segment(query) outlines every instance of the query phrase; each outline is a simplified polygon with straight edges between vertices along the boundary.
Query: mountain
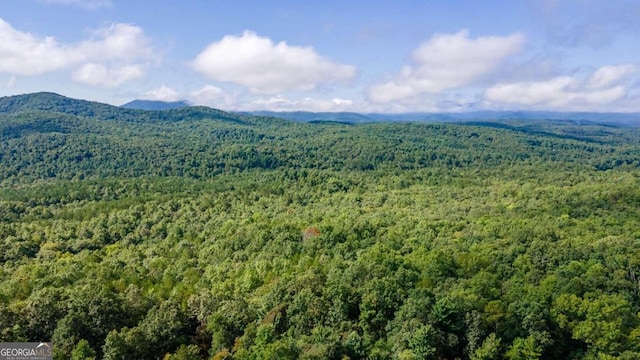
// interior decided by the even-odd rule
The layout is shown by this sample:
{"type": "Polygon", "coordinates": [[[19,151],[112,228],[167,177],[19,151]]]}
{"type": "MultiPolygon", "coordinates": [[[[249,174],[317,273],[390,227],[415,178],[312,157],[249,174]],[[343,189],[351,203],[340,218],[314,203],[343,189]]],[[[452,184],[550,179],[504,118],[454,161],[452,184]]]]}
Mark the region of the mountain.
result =
{"type": "Polygon", "coordinates": [[[424,112],[404,113],[364,113],[342,112],[306,112],[302,111],[288,112],[255,111],[244,113],[249,115],[272,116],[300,122],[323,122],[321,121],[352,123],[393,122],[456,122],[474,120],[555,120],[586,121],[601,124],[617,124],[631,126],[640,126],[640,113],[614,113],[580,112],[529,111],[481,111],[454,113],[428,113],[424,112]]]}
{"type": "Polygon", "coordinates": [[[94,116],[95,114],[113,111],[116,111],[117,107],[102,103],[78,99],[69,98],[55,93],[47,92],[39,92],[37,93],[0,97],[0,113],[13,113],[25,111],[41,111],[62,112],[75,115],[86,116],[94,116]]]}
{"type": "Polygon", "coordinates": [[[236,122],[245,122],[247,117],[240,114],[231,113],[207,107],[197,106],[191,106],[159,111],[142,110],[125,108],[102,103],[66,97],[58,94],[47,92],[0,97],[0,114],[18,114],[27,112],[51,115],[55,113],[69,115],[96,120],[113,120],[142,123],[147,122],[168,122],[191,120],[214,119],[236,122]]]}
{"type": "Polygon", "coordinates": [[[303,111],[287,112],[261,111],[255,111],[253,112],[243,112],[243,114],[259,116],[266,116],[277,117],[293,121],[304,122],[331,122],[354,123],[368,123],[376,121],[376,120],[365,114],[350,112],[307,112],[303,111]]]}
{"type": "Polygon", "coordinates": [[[12,113],[24,111],[51,111],[86,117],[93,117],[107,120],[117,118],[134,122],[147,121],[161,121],[191,118],[205,118],[211,116],[239,120],[254,116],[285,119],[291,121],[312,123],[317,122],[336,122],[352,124],[382,122],[466,122],[470,121],[559,120],[600,124],[613,124],[629,126],[640,126],[640,113],[559,112],[549,111],[482,111],[458,113],[396,113],[392,114],[380,113],[330,112],[307,112],[303,111],[287,112],[260,111],[233,113],[205,107],[192,107],[186,101],[171,102],[135,100],[119,107],[97,102],[70,98],[50,92],[39,92],[30,94],[0,97],[0,113],[12,113]],[[165,111],[179,111],[164,114],[165,111]]]}
{"type": "Polygon", "coordinates": [[[176,109],[191,106],[188,102],[184,101],[167,102],[165,101],[143,100],[137,99],[122,105],[120,107],[129,109],[146,110],[163,110],[176,109]]]}
{"type": "Polygon", "coordinates": [[[344,120],[365,122],[368,118],[359,114],[347,113],[295,113],[306,118],[309,122],[297,122],[275,117],[246,115],[197,106],[159,111],[135,110],[100,103],[74,99],[51,93],[37,93],[0,98],[0,137],[4,146],[0,149],[0,181],[23,182],[27,180],[146,176],[183,176],[206,178],[222,173],[258,169],[298,168],[345,170],[402,169],[449,164],[473,166],[494,166],[511,163],[523,157],[544,161],[549,158],[582,156],[574,151],[590,151],[591,156],[583,161],[594,168],[603,169],[635,162],[638,138],[635,131],[572,121],[502,120],[475,118],[457,119],[455,124],[439,124],[421,123],[412,115],[413,122],[396,123],[368,116],[380,122],[345,127],[344,120]],[[629,146],[611,154],[608,147],[623,143],[629,146]],[[575,150],[556,155],[555,148],[569,148],[575,150]]]}

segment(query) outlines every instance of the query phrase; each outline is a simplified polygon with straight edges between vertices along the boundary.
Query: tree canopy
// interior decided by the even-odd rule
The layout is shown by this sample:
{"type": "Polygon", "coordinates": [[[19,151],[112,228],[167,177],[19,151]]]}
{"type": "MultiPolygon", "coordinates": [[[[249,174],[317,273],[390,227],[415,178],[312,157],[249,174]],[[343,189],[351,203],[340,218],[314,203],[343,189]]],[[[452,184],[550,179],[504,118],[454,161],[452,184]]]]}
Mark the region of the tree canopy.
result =
{"type": "Polygon", "coordinates": [[[139,111],[64,98],[51,93],[0,99],[0,337],[4,341],[53,341],[56,359],[363,359],[635,359],[640,357],[640,139],[639,129],[551,120],[470,122],[462,124],[406,123],[347,124],[331,123],[297,123],[271,117],[255,117],[196,107],[159,111],[139,111]]]}

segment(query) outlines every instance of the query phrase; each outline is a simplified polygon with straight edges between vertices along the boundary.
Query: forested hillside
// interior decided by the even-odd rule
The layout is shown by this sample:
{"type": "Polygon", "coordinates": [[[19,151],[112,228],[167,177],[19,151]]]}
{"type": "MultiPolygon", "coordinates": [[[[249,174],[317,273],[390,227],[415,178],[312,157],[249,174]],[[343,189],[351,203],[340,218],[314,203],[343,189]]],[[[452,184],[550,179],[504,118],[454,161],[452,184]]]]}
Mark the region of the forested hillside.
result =
{"type": "Polygon", "coordinates": [[[352,125],[337,123],[298,123],[271,117],[252,117],[201,107],[156,111],[132,110],[42,93],[0,99],[0,340],[5,341],[53,340],[56,359],[487,359],[640,359],[640,129],[556,121],[472,121],[462,124],[383,123],[352,125]]]}

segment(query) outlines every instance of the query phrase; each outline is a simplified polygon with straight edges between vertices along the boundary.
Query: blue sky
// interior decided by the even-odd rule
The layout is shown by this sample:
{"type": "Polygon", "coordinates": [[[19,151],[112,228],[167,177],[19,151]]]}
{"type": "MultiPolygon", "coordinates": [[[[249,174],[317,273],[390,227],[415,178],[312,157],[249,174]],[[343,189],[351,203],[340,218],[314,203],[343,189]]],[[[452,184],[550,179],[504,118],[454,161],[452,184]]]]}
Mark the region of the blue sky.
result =
{"type": "Polygon", "coordinates": [[[277,1],[137,0],[7,0],[0,2],[0,96],[45,91],[119,105],[134,99],[182,100],[227,110],[400,112],[499,110],[616,111],[623,112],[640,111],[640,4],[638,0],[537,0],[503,1],[492,0],[426,1],[331,0],[317,1],[281,0],[277,1]]]}

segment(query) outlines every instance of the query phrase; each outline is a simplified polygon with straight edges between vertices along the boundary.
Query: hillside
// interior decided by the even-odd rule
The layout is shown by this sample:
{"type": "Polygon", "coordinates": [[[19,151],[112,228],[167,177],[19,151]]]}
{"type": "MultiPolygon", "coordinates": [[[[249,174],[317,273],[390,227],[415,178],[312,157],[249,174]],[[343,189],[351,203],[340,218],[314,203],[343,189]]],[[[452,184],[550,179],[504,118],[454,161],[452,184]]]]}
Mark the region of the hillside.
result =
{"type": "Polygon", "coordinates": [[[580,159],[582,166],[604,169],[635,162],[638,157],[637,147],[639,141],[635,130],[552,121],[470,122],[457,125],[407,123],[394,125],[386,123],[354,127],[326,124],[302,124],[274,118],[244,116],[204,107],[193,107],[162,111],[133,110],[68,98],[51,94],[33,94],[22,97],[0,98],[0,133],[6,146],[0,150],[0,157],[3,161],[0,181],[24,182],[28,180],[152,176],[183,176],[207,178],[226,172],[258,168],[262,169],[299,168],[330,170],[416,169],[432,166],[452,166],[463,168],[479,168],[544,162],[554,166],[559,162],[570,164],[580,159]]]}
{"type": "Polygon", "coordinates": [[[338,119],[308,123],[195,107],[158,111],[134,110],[42,93],[0,99],[0,315],[0,332],[3,342],[53,340],[55,358],[142,359],[501,359],[634,359],[640,357],[640,178],[640,129],[574,121],[517,119],[470,119],[457,123],[394,123],[344,124],[338,119]]]}
{"type": "Polygon", "coordinates": [[[76,115],[93,116],[97,114],[106,113],[117,111],[116,107],[109,105],[96,102],[68,98],[54,93],[45,92],[4,97],[0,97],[0,113],[16,113],[28,111],[37,111],[60,112],[76,115]]]}

